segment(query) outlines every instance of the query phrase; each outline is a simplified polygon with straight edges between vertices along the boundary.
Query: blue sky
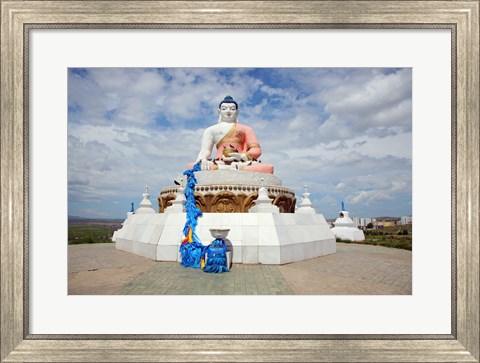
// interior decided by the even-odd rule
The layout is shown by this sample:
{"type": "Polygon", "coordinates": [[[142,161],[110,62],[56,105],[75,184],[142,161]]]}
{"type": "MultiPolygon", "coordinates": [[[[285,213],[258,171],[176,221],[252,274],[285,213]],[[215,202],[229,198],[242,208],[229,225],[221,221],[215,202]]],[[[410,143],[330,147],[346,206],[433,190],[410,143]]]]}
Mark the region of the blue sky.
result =
{"type": "Polygon", "coordinates": [[[114,68],[70,68],[68,72],[68,181],[69,215],[93,218],[124,218],[132,201],[138,207],[145,185],[149,185],[152,203],[156,206],[159,191],[173,182],[197,156],[203,129],[217,122],[217,107],[225,95],[232,95],[239,104],[239,122],[253,127],[262,147],[262,161],[274,165],[276,175],[282,178],[283,185],[296,191],[298,203],[303,191],[303,184],[307,184],[315,208],[327,218],[334,218],[338,213],[342,199],[352,216],[363,217],[412,215],[412,73],[410,68],[114,68]]]}

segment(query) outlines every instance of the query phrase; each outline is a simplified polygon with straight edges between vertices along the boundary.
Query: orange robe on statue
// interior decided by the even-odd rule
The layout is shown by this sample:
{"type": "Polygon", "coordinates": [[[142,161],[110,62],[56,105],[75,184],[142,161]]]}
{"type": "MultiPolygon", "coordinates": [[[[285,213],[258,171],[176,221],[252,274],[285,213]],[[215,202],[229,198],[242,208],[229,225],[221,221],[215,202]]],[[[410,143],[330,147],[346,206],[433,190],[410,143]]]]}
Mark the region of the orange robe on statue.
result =
{"type": "MultiPolygon", "coordinates": [[[[228,132],[224,135],[222,139],[216,143],[217,152],[214,158],[220,160],[227,156],[229,152],[236,152],[247,155],[248,161],[240,164],[239,162],[240,170],[260,172],[273,174],[274,169],[272,165],[263,163],[256,161],[261,155],[261,148],[258,142],[256,135],[251,127],[236,123],[234,123],[228,132]]],[[[218,168],[215,164],[210,167],[213,170],[218,168]]],[[[189,168],[193,167],[194,163],[189,164],[189,168]]]]}
{"type": "MultiPolygon", "coordinates": [[[[238,153],[245,153],[249,160],[252,161],[258,159],[261,155],[261,148],[258,142],[258,140],[252,128],[241,124],[235,123],[227,134],[216,144],[217,150],[216,158],[222,159],[224,156],[224,150],[232,148],[236,149],[238,153]]],[[[252,165],[244,166],[242,170],[268,173],[273,174],[273,165],[255,162],[252,165]]]]}

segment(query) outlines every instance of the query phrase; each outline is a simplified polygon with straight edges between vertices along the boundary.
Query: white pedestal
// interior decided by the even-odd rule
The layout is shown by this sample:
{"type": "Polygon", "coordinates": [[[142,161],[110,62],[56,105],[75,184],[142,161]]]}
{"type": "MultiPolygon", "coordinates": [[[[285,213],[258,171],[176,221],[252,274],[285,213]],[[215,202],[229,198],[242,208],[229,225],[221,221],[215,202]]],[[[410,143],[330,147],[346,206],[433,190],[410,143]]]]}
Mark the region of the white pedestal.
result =
{"type": "MultiPolygon", "coordinates": [[[[210,244],[213,239],[210,233],[210,228],[229,228],[230,232],[225,240],[227,247],[231,252],[231,260],[235,263],[262,264],[282,264],[300,261],[337,252],[335,238],[322,214],[266,213],[204,213],[198,221],[196,232],[204,246],[210,244]]],[[[124,223],[122,228],[114,233],[114,240],[118,249],[144,256],[159,261],[177,261],[179,247],[183,238],[183,229],[186,219],[185,213],[158,213],[154,214],[133,214],[124,223]]]]}
{"type": "Polygon", "coordinates": [[[335,237],[345,240],[357,242],[365,241],[365,237],[363,231],[359,230],[358,228],[352,227],[336,227],[332,228],[332,230],[333,234],[334,232],[335,237]]]}

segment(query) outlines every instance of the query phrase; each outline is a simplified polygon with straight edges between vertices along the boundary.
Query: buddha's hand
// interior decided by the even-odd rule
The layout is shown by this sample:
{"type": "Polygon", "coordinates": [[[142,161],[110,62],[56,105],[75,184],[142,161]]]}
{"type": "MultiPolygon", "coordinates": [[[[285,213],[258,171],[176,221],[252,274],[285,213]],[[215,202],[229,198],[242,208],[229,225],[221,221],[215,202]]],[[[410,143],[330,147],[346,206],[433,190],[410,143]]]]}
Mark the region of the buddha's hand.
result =
{"type": "Polygon", "coordinates": [[[205,159],[201,159],[200,162],[200,166],[202,171],[207,170],[209,170],[209,165],[207,160],[205,159]]]}
{"type": "Polygon", "coordinates": [[[233,152],[235,153],[230,153],[229,157],[224,157],[223,160],[226,161],[245,162],[249,159],[248,158],[245,153],[239,153],[233,152]]]}

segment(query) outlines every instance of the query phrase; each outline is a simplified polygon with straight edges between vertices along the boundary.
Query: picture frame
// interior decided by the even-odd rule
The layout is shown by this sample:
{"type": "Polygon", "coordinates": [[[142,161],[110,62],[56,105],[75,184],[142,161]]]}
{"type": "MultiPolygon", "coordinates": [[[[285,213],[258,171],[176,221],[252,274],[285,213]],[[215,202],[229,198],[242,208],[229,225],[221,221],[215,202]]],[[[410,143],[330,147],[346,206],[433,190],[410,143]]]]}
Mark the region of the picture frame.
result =
{"type": "Polygon", "coordinates": [[[1,241],[0,245],[1,267],[0,313],[2,362],[62,362],[249,361],[321,361],[444,362],[449,361],[478,362],[480,358],[479,263],[479,170],[479,1],[473,1],[318,1],[154,1],[29,1],[5,1],[1,0],[1,241]],[[33,335],[29,333],[28,245],[29,235],[28,123],[29,107],[28,49],[29,31],[36,28],[56,29],[71,28],[184,28],[188,29],[235,28],[243,29],[268,28],[303,28],[370,29],[450,29],[452,33],[452,97],[453,141],[452,228],[452,333],[447,335],[163,335],[33,335]]]}

